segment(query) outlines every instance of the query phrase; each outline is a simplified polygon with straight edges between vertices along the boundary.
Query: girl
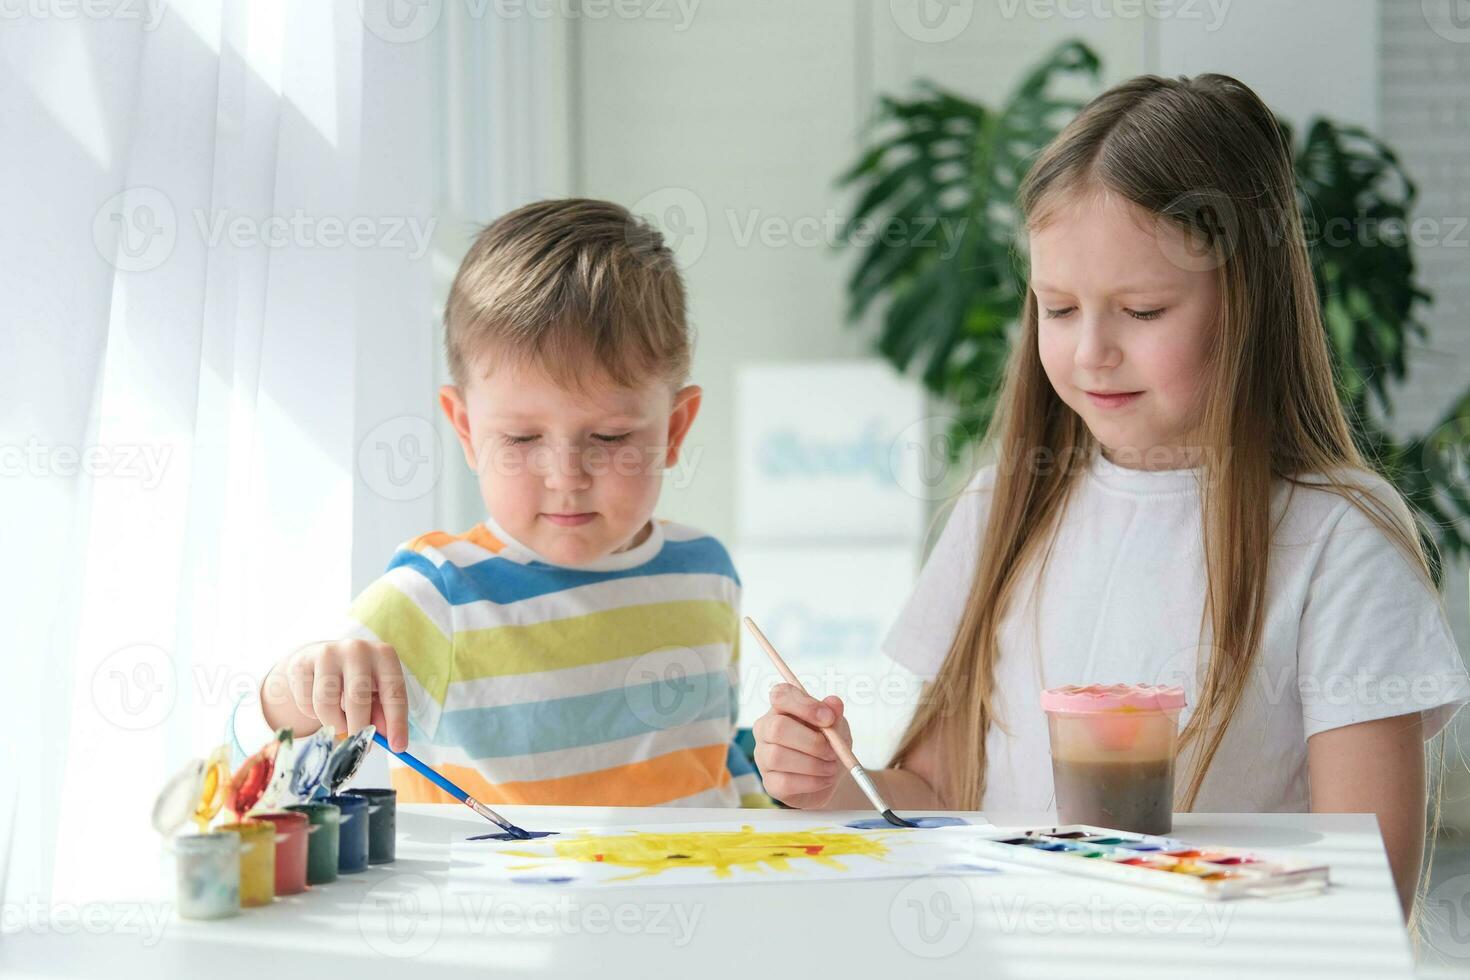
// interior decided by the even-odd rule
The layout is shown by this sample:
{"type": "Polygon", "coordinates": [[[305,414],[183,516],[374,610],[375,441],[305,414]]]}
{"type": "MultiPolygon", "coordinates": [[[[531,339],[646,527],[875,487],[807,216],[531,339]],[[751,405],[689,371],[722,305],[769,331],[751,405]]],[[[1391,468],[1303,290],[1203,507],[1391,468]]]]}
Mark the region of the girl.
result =
{"type": "MultiPolygon", "coordinates": [[[[1335,387],[1296,197],[1289,146],[1268,108],[1240,81],[1213,73],[1186,80],[1141,76],[1100,95],[1040,154],[1019,191],[1030,244],[1029,290],[988,443],[995,457],[961,497],[883,649],[930,682],[890,767],[876,775],[890,803],[914,809],[981,807],[991,817],[1051,810],[1054,801],[1046,722],[1037,702],[1044,687],[1099,682],[1183,683],[1189,700],[1182,719],[1176,808],[1203,811],[1376,812],[1404,909],[1410,908],[1425,841],[1425,741],[1442,729],[1470,689],[1409,510],[1356,450],[1335,387]]],[[[769,792],[792,807],[858,808],[865,804],[817,728],[830,725],[849,738],[839,698],[817,702],[782,684],[756,726],[756,758],[769,792]]]]}

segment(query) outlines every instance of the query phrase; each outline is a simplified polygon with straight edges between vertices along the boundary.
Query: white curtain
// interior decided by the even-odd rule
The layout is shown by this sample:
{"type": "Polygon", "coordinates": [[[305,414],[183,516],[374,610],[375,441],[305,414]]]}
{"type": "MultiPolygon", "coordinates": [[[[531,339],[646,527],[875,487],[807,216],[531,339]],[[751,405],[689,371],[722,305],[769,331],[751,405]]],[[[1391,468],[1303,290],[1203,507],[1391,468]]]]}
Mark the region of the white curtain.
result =
{"type": "Polygon", "coordinates": [[[404,36],[356,2],[120,3],[101,17],[58,5],[8,20],[0,34],[0,165],[3,338],[0,355],[0,452],[4,561],[3,745],[0,760],[0,857],[6,902],[86,901],[151,893],[165,864],[149,819],[153,796],[168,773],[220,742],[224,708],[285,652],[320,635],[401,540],[463,516],[435,512],[462,476],[432,444],[441,437],[434,399],[439,361],[434,267],[457,261],[437,224],[441,178],[434,108],[436,34],[404,36]]]}

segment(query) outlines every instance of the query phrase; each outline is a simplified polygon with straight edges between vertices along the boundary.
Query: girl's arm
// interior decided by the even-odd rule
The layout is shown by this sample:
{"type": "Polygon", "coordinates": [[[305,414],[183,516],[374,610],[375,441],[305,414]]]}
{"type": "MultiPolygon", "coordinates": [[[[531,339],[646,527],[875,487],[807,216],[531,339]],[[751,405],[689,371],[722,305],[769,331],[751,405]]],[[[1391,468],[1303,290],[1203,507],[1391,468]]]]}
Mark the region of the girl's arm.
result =
{"type": "MultiPolygon", "coordinates": [[[[754,755],[768,793],[789,806],[804,809],[867,809],[871,804],[838,760],[819,727],[828,725],[850,747],[851,736],[841,699],[832,695],[820,702],[790,684],[775,684],[770,693],[771,710],[756,721],[752,728],[757,743],[754,755]]],[[[906,809],[943,809],[943,803],[933,788],[939,768],[935,760],[936,742],[931,736],[919,748],[902,769],[868,770],[890,806],[906,809]]]]}
{"type": "Polygon", "coordinates": [[[1425,760],[1421,715],[1417,712],[1329,729],[1308,738],[1308,763],[1312,812],[1369,812],[1376,813],[1405,919],[1409,916],[1419,879],[1425,836],[1426,793],[1425,760]]]}

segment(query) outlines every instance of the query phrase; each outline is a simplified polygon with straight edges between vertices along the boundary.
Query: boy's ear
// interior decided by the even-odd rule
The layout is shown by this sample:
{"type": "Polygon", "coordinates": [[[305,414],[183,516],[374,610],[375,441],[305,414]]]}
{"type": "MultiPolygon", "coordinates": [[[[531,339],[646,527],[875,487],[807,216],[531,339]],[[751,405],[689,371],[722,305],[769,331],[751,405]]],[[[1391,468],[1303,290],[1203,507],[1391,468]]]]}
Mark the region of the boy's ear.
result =
{"type": "Polygon", "coordinates": [[[668,433],[666,457],[664,463],[665,467],[674,465],[678,460],[681,447],[697,415],[702,399],[702,389],[698,386],[690,385],[683,388],[675,394],[673,408],[670,416],[668,433]]]}
{"type": "Polygon", "coordinates": [[[466,406],[462,394],[455,385],[443,385],[439,390],[439,403],[455,431],[461,445],[468,466],[473,470],[477,468],[466,406]]]}

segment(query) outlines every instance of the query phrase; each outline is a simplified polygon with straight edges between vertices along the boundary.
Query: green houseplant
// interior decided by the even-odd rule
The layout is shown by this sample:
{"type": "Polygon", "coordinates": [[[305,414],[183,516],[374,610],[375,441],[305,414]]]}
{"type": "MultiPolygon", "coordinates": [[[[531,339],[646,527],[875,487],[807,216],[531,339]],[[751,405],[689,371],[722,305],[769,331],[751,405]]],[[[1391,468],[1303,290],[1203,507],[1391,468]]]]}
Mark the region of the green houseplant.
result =
{"type": "MultiPolygon", "coordinates": [[[[1097,55],[1080,42],[1066,42],[1025,75],[1004,106],[994,110],[923,81],[912,98],[881,97],[869,147],[838,182],[858,193],[842,242],[859,253],[847,286],[849,320],[858,321],[879,310],[875,349],[901,372],[916,371],[927,390],[952,408],[956,421],[948,443],[955,454],[984,430],[991,417],[1025,286],[1014,244],[1021,230],[1013,196],[1031,160],[1085,103],[1055,94],[1072,79],[1097,84],[1101,67],[1097,55]],[[957,240],[952,248],[935,249],[933,239],[905,232],[941,222],[957,240]]],[[[1339,385],[1360,448],[1379,465],[1427,522],[1430,538],[1446,557],[1470,553],[1470,492],[1466,476],[1466,450],[1470,443],[1470,388],[1451,404],[1430,434],[1404,439],[1390,434],[1391,388],[1407,376],[1407,352],[1428,334],[1416,311],[1432,298],[1417,285],[1410,242],[1404,235],[1320,235],[1321,228],[1370,226],[1381,229],[1406,228],[1417,191],[1390,148],[1364,131],[1315,118],[1292,144],[1306,232],[1339,385]]]]}

